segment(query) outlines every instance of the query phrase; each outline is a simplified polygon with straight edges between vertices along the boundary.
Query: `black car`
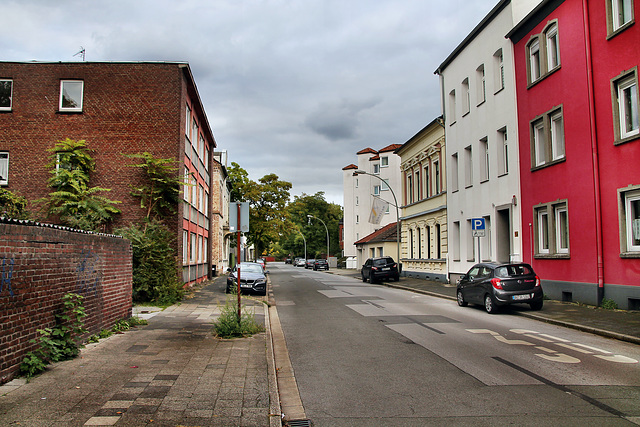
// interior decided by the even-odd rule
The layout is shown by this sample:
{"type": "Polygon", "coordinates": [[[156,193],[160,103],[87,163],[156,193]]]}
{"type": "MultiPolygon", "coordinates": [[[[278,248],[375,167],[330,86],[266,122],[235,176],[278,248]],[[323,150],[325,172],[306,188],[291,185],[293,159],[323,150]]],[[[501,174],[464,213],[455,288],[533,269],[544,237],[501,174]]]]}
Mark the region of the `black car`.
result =
{"type": "Polygon", "coordinates": [[[307,259],[305,263],[305,269],[312,269],[316,260],[314,259],[307,259]]]}
{"type": "Polygon", "coordinates": [[[329,270],[329,265],[326,259],[316,259],[313,265],[313,270],[317,271],[318,270],[329,270]]]}
{"type": "Polygon", "coordinates": [[[495,313],[499,307],[515,303],[528,303],[532,310],[540,310],[543,306],[543,292],[539,278],[529,264],[521,263],[481,263],[473,266],[457,283],[457,304],[464,307],[470,303],[483,304],[487,313],[495,313]]]}
{"type": "MultiPolygon", "coordinates": [[[[244,262],[240,264],[240,283],[241,291],[263,295],[266,295],[267,283],[266,273],[261,264],[249,262],[244,262]]],[[[237,275],[238,265],[233,270],[228,269],[229,274],[227,278],[226,293],[230,293],[233,290],[237,290],[237,275]]]]}
{"type": "Polygon", "coordinates": [[[395,281],[399,281],[399,272],[397,263],[390,257],[378,257],[376,258],[369,258],[362,267],[361,272],[363,282],[369,281],[371,284],[385,279],[392,279],[395,281]]]}

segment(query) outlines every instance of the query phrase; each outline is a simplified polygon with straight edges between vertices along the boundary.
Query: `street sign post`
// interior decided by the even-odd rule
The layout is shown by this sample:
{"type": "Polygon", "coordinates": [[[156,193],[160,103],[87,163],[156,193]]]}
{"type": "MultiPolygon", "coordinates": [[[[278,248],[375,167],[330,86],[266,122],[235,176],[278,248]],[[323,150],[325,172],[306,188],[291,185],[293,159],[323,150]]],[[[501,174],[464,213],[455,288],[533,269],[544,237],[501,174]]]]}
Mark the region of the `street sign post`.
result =
{"type": "Polygon", "coordinates": [[[477,237],[478,247],[478,263],[482,260],[480,252],[481,247],[480,242],[480,237],[485,237],[486,225],[484,218],[472,218],[472,236],[477,237]]]}

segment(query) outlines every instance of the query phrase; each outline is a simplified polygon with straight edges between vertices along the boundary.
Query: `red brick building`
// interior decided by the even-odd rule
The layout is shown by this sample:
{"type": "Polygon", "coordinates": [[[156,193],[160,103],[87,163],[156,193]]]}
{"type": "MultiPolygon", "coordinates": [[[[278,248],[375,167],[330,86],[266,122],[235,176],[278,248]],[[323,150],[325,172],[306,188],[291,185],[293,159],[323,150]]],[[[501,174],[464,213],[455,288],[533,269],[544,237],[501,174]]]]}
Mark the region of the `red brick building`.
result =
{"type": "MultiPolygon", "coordinates": [[[[180,177],[188,177],[192,185],[185,187],[183,202],[168,222],[176,232],[176,254],[183,259],[183,282],[190,283],[202,280],[211,272],[213,245],[218,239],[212,239],[212,199],[220,200],[220,178],[212,175],[215,140],[205,113],[188,63],[167,62],[0,62],[0,185],[33,201],[48,194],[47,181],[49,174],[46,168],[50,149],[60,139],[86,140],[96,162],[96,170],[91,177],[91,185],[110,188],[109,199],[122,201],[120,214],[112,227],[121,227],[140,220],[146,215],[138,200],[130,196],[131,186],[143,179],[140,170],[127,166],[136,162],[124,156],[147,151],[159,158],[175,158],[180,164],[180,177]]],[[[216,205],[216,212],[225,210],[216,205]]],[[[213,263],[222,261],[217,257],[213,263]]]]}

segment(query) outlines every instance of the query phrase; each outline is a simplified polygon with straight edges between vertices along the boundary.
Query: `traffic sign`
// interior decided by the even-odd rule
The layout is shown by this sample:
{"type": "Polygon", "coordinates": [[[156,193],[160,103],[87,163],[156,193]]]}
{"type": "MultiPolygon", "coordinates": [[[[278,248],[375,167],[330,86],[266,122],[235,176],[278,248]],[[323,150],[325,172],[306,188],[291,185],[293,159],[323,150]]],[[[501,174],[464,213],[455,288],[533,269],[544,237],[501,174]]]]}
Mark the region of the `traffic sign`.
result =
{"type": "Polygon", "coordinates": [[[484,218],[474,218],[470,221],[472,221],[472,236],[475,237],[485,237],[486,224],[484,218]]]}

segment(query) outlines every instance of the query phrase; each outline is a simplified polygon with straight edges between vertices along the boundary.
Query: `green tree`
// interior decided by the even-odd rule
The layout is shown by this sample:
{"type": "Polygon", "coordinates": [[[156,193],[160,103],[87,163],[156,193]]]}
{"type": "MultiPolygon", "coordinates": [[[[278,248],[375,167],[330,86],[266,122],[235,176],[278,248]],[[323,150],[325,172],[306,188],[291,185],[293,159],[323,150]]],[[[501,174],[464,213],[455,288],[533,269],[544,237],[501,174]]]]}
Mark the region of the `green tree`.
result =
{"type": "Polygon", "coordinates": [[[164,216],[167,213],[175,213],[180,200],[181,187],[186,184],[179,179],[177,175],[178,170],[177,163],[174,159],[156,158],[149,152],[145,152],[126,156],[133,159],[141,159],[140,163],[129,165],[143,170],[146,178],[146,183],[137,187],[133,187],[132,196],[140,198],[140,204],[141,208],[146,210],[146,216],[147,220],[164,216]]]}
{"type": "Polygon", "coordinates": [[[99,194],[111,190],[106,188],[89,186],[90,175],[95,169],[95,162],[91,156],[84,140],[75,141],[68,138],[63,141],[58,141],[53,148],[47,150],[51,152],[50,160],[47,166],[50,170],[51,176],[47,185],[54,190],[46,197],[38,201],[44,202],[44,208],[48,216],[58,216],[62,223],[71,227],[94,231],[103,231],[106,226],[121,211],[114,206],[122,202],[109,199],[99,194]]]}
{"type": "Polygon", "coordinates": [[[280,180],[278,176],[274,174],[265,175],[257,182],[250,180],[247,172],[234,161],[229,169],[229,179],[232,187],[231,200],[235,202],[248,202],[250,207],[249,222],[249,231],[247,235],[248,243],[254,245],[257,254],[262,255],[270,246],[271,242],[277,242],[286,228],[286,208],[290,195],[289,191],[293,185],[289,182],[280,180]]]}
{"type": "Polygon", "coordinates": [[[27,210],[27,199],[8,190],[0,188],[0,216],[18,219],[29,219],[29,214],[27,210]]]}
{"type": "Polygon", "coordinates": [[[300,234],[304,235],[307,245],[307,253],[309,258],[317,257],[327,252],[327,229],[329,233],[330,249],[330,255],[339,256],[341,252],[339,244],[339,222],[343,215],[342,206],[327,202],[324,196],[324,192],[318,192],[313,195],[304,194],[300,196],[295,196],[293,201],[287,206],[287,215],[289,222],[280,242],[282,247],[286,252],[298,255],[304,255],[304,242],[300,234]],[[327,228],[320,222],[316,218],[320,219],[326,224],[327,228]],[[308,218],[309,214],[315,218],[308,218]]]}

